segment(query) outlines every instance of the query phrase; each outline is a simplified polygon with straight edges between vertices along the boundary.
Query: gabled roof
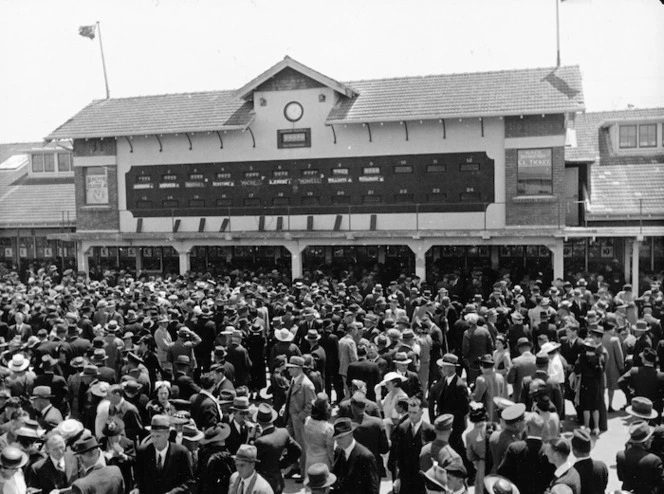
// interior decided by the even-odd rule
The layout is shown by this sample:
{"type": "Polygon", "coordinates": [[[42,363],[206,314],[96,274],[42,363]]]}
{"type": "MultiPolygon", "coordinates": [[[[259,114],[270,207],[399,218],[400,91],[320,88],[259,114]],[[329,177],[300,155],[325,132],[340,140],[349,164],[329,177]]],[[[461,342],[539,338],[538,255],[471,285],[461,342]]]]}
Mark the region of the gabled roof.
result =
{"type": "Polygon", "coordinates": [[[653,118],[660,118],[664,120],[664,108],[650,108],[648,109],[637,109],[596,112],[589,112],[577,115],[574,126],[576,130],[577,142],[577,146],[573,148],[568,146],[565,151],[565,160],[569,161],[594,162],[599,159],[600,154],[599,147],[599,141],[600,127],[611,122],[616,122],[624,120],[647,120],[653,118]]]}
{"type": "Polygon", "coordinates": [[[220,130],[244,130],[251,122],[254,116],[252,102],[243,102],[236,99],[231,91],[216,91],[212,92],[188,93],[112,99],[95,100],[45,138],[48,140],[70,138],[90,138],[163,134],[220,130]]]}
{"type": "Polygon", "coordinates": [[[340,100],[328,117],[327,123],[349,123],[380,122],[421,119],[504,116],[555,113],[576,112],[584,110],[584,100],[579,66],[564,67],[528,69],[385,79],[349,82],[361,93],[357,98],[340,100]]]}
{"type": "Polygon", "coordinates": [[[285,55],[284,59],[268,69],[239,89],[235,93],[236,97],[242,99],[249,99],[255,89],[263,83],[273,77],[286,68],[290,68],[330,88],[347,97],[353,97],[358,94],[354,89],[312,69],[285,55]]]}
{"type": "Polygon", "coordinates": [[[587,215],[588,220],[622,219],[643,214],[644,219],[653,219],[664,218],[664,163],[658,164],[632,164],[626,163],[621,165],[591,166],[591,195],[587,215]]]}

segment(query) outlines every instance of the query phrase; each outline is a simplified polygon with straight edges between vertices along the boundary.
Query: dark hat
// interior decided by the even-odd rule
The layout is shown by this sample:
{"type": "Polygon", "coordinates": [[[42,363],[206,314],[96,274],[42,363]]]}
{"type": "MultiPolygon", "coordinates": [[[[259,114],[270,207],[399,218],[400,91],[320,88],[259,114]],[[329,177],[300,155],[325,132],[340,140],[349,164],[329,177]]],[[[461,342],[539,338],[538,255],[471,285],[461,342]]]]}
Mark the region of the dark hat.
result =
{"type": "Polygon", "coordinates": [[[3,448],[0,454],[0,467],[7,469],[17,469],[21,468],[27,464],[28,460],[27,454],[22,451],[18,448],[13,446],[7,446],[3,448]]]}
{"type": "Polygon", "coordinates": [[[212,443],[222,443],[229,436],[231,431],[229,425],[224,423],[219,423],[217,426],[208,428],[204,432],[204,437],[200,441],[201,446],[212,443]]]}
{"type": "Polygon", "coordinates": [[[634,326],[634,330],[637,331],[647,331],[649,326],[648,327],[648,323],[644,320],[638,320],[634,326]]]}
{"type": "Polygon", "coordinates": [[[79,455],[85,453],[94,449],[99,448],[99,445],[96,438],[92,435],[88,435],[79,439],[73,444],[72,449],[75,455],[79,455]]]}
{"type": "Polygon", "coordinates": [[[351,397],[351,405],[360,408],[365,408],[367,403],[367,401],[366,397],[363,392],[357,391],[351,397]]]}
{"type": "Polygon", "coordinates": [[[517,403],[503,410],[501,414],[501,418],[507,423],[514,423],[519,421],[523,419],[525,415],[526,406],[522,403],[517,403]]]}
{"type": "Polygon", "coordinates": [[[313,463],[307,470],[307,477],[303,483],[311,489],[323,489],[331,486],[336,482],[337,478],[334,474],[330,473],[328,466],[323,463],[313,463]]]}
{"type": "Polygon", "coordinates": [[[124,423],[121,419],[117,417],[113,417],[106,421],[103,427],[102,432],[103,435],[108,437],[120,435],[124,430],[124,423]]]}
{"type": "Polygon", "coordinates": [[[458,361],[459,361],[458,357],[454,354],[450,353],[446,353],[442,358],[437,360],[436,364],[440,367],[445,366],[450,366],[457,367],[459,366],[458,361]]]}
{"type": "Polygon", "coordinates": [[[579,428],[574,430],[571,441],[572,448],[580,452],[585,453],[589,453],[592,447],[592,442],[590,434],[587,430],[579,428]]]}
{"type": "Polygon", "coordinates": [[[97,367],[93,365],[84,365],[83,368],[83,375],[87,376],[96,377],[99,375],[99,371],[97,367]]]}
{"type": "Polygon", "coordinates": [[[630,406],[626,407],[626,412],[632,416],[642,418],[647,420],[651,420],[657,417],[658,414],[657,411],[653,410],[653,402],[649,399],[641,396],[632,398],[630,406]]]}
{"type": "Polygon", "coordinates": [[[225,404],[232,403],[235,398],[236,394],[237,393],[233,390],[229,389],[222,389],[220,392],[218,402],[220,404],[225,404]]]}
{"type": "Polygon", "coordinates": [[[549,357],[548,353],[544,352],[539,352],[536,356],[536,360],[535,362],[536,366],[542,367],[548,365],[550,360],[549,357]]]}
{"type": "Polygon", "coordinates": [[[650,363],[655,363],[657,360],[657,354],[656,350],[651,347],[646,347],[641,353],[640,355],[643,361],[647,361],[650,363]]]}
{"type": "Polygon", "coordinates": [[[401,335],[403,340],[410,340],[415,338],[415,334],[413,330],[409,328],[403,331],[402,335],[401,335]]]}
{"type": "Polygon", "coordinates": [[[129,379],[123,383],[123,387],[128,394],[134,394],[140,392],[143,386],[141,383],[134,379],[129,379]]]}
{"type": "Polygon", "coordinates": [[[476,423],[481,422],[487,420],[487,414],[486,409],[483,403],[480,402],[470,401],[469,419],[472,423],[476,423]]]}
{"type": "Polygon", "coordinates": [[[532,342],[526,337],[522,337],[517,340],[517,347],[526,346],[532,347],[532,342]]]}
{"type": "Polygon", "coordinates": [[[242,444],[238,449],[236,455],[233,455],[232,458],[237,461],[242,461],[256,463],[260,461],[257,458],[257,449],[255,446],[247,444],[242,444]]]}
{"type": "Polygon", "coordinates": [[[170,430],[170,420],[169,416],[165,415],[158,415],[153,416],[151,420],[151,430],[155,431],[156,430],[170,430]]]}
{"type": "Polygon", "coordinates": [[[128,360],[140,364],[144,364],[144,360],[138,356],[138,355],[131,351],[127,353],[127,356],[128,360]]]}
{"type": "Polygon", "coordinates": [[[191,361],[190,357],[186,355],[179,355],[176,359],[175,364],[178,365],[190,365],[191,361]]]}
{"type": "Polygon", "coordinates": [[[274,422],[277,418],[278,414],[274,408],[270,405],[266,403],[261,403],[258,407],[253,417],[255,422],[261,424],[266,424],[274,422]]]}
{"type": "Polygon", "coordinates": [[[436,431],[450,431],[452,428],[454,417],[452,414],[443,414],[436,418],[434,422],[434,427],[436,431]]]}
{"type": "Polygon", "coordinates": [[[629,432],[630,438],[629,442],[636,443],[641,443],[646,441],[652,436],[653,432],[653,428],[650,427],[646,421],[641,420],[632,423],[629,428],[629,432]]]}
{"type": "Polygon", "coordinates": [[[516,485],[506,478],[498,475],[489,475],[484,478],[484,485],[486,490],[488,494],[521,494],[518,488],[516,485]]]}
{"type": "Polygon", "coordinates": [[[345,417],[337,419],[334,423],[334,430],[333,437],[338,437],[344,435],[349,434],[353,432],[356,426],[352,422],[350,418],[345,417]]]}
{"type": "Polygon", "coordinates": [[[479,359],[479,363],[483,366],[492,366],[496,363],[495,362],[492,355],[490,354],[485,354],[479,359]]]}
{"type": "Polygon", "coordinates": [[[590,349],[594,350],[597,349],[598,345],[590,338],[586,338],[582,343],[583,345],[586,349],[590,349]]]}
{"type": "Polygon", "coordinates": [[[90,359],[91,362],[97,364],[102,364],[106,361],[107,357],[106,352],[104,349],[95,349],[90,359]]]}

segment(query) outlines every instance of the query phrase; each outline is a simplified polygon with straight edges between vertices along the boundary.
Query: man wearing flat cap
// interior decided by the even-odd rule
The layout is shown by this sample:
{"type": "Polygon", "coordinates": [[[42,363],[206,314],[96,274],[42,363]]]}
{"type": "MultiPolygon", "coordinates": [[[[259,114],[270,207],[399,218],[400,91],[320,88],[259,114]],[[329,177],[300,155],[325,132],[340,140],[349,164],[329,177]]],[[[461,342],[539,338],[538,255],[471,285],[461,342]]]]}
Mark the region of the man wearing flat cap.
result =
{"type": "Polygon", "coordinates": [[[589,432],[584,429],[576,429],[573,433],[571,441],[572,453],[576,460],[574,467],[579,474],[581,482],[581,494],[601,494],[605,493],[608,482],[608,470],[607,466],[604,462],[592,459],[589,454],[592,448],[592,440],[589,432]]]}
{"type": "Polygon", "coordinates": [[[106,466],[98,461],[101,453],[97,439],[93,436],[84,436],[73,444],[72,449],[75,455],[77,455],[84,471],[81,477],[72,484],[71,488],[73,493],[79,494],[124,494],[125,490],[124,481],[121,471],[117,466],[106,466]]]}
{"type": "Polygon", "coordinates": [[[443,414],[436,418],[433,424],[436,436],[434,440],[424,445],[421,450],[419,459],[420,463],[420,470],[426,471],[433,466],[433,462],[438,460],[441,451],[445,450],[443,454],[459,461],[463,463],[462,457],[449,445],[449,440],[452,430],[454,418],[452,414],[443,414]]]}

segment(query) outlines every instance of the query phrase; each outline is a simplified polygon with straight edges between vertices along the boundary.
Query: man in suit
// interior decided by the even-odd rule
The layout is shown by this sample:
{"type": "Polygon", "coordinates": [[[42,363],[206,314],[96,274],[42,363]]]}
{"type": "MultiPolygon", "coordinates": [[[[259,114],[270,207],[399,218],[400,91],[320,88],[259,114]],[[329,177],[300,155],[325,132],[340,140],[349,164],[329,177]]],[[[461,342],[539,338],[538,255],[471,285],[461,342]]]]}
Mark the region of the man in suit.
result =
{"type": "Polygon", "coordinates": [[[524,378],[535,374],[536,370],[536,357],[531,353],[532,343],[527,337],[521,337],[516,344],[520,355],[512,360],[512,365],[509,370],[507,376],[507,382],[513,385],[513,401],[517,402],[520,401],[522,384],[524,378]]]}
{"type": "Polygon", "coordinates": [[[430,422],[434,423],[437,417],[444,414],[450,414],[454,416],[452,431],[449,440],[450,445],[462,458],[466,458],[466,451],[462,436],[467,426],[466,418],[469,410],[469,395],[466,383],[456,374],[459,358],[452,353],[448,353],[436,362],[441,375],[440,379],[433,384],[429,393],[429,403],[428,407],[430,422]]]}
{"type": "MultiPolygon", "coordinates": [[[[51,404],[61,412],[63,417],[69,415],[70,409],[68,399],[69,392],[67,382],[63,376],[55,374],[55,368],[59,369],[57,360],[49,355],[43,355],[41,359],[43,374],[36,376],[34,383],[34,387],[41,386],[47,386],[51,388],[52,395],[51,404]]],[[[66,361],[71,363],[71,360],[66,361]]]]}
{"type": "Polygon", "coordinates": [[[243,385],[248,386],[251,379],[251,369],[253,365],[246,348],[241,344],[243,335],[242,331],[234,328],[231,338],[231,343],[228,347],[227,350],[226,360],[234,366],[235,372],[235,381],[234,383],[236,387],[243,385]]]}
{"type": "Polygon", "coordinates": [[[301,455],[302,448],[292,437],[285,428],[278,428],[273,424],[279,414],[268,404],[262,403],[258,407],[254,416],[254,422],[260,426],[261,433],[254,442],[257,452],[257,471],[267,480],[275,494],[282,494],[284,487],[284,481],[281,468],[295,463],[301,455]]]}
{"type": "Polygon", "coordinates": [[[110,404],[108,410],[109,418],[116,417],[123,421],[125,433],[126,437],[133,441],[137,442],[145,436],[142,420],[137,407],[125,399],[123,395],[123,389],[121,385],[113,385],[109,388],[108,397],[110,404]]]}
{"type": "Polygon", "coordinates": [[[347,375],[349,364],[358,360],[356,341],[357,336],[359,332],[359,323],[352,322],[346,325],[346,333],[338,342],[339,368],[339,374],[342,380],[344,388],[344,398],[350,398],[350,388],[347,383],[347,375]]]}
{"type": "Polygon", "coordinates": [[[133,494],[172,494],[189,492],[189,485],[193,478],[192,466],[190,456],[186,447],[169,442],[169,430],[170,424],[169,417],[164,415],[156,415],[152,417],[150,434],[151,442],[138,447],[135,470],[137,490],[133,494]]]}
{"type": "Polygon", "coordinates": [[[366,414],[365,409],[367,400],[364,394],[360,392],[356,392],[351,398],[351,419],[355,426],[353,433],[354,438],[361,444],[369,449],[374,456],[377,462],[379,478],[382,478],[386,476],[382,455],[389,452],[389,446],[384,424],[380,418],[366,414]]]}
{"type": "Polygon", "coordinates": [[[61,412],[51,404],[52,393],[50,386],[36,386],[33,390],[31,398],[33,408],[37,416],[36,418],[40,426],[46,430],[49,431],[55,428],[63,419],[61,412]]]}
{"type": "Polygon", "coordinates": [[[352,380],[358,379],[366,383],[367,387],[366,397],[372,401],[376,401],[374,388],[381,380],[380,370],[378,364],[367,359],[367,347],[361,344],[357,349],[358,360],[349,364],[347,372],[347,386],[352,388],[352,380]]]}
{"type": "Polygon", "coordinates": [[[304,320],[298,324],[298,328],[294,340],[295,344],[301,347],[310,330],[318,330],[321,326],[320,322],[316,320],[316,310],[312,307],[306,307],[303,311],[304,320]]]}
{"type": "Polygon", "coordinates": [[[409,365],[412,361],[405,352],[398,352],[394,355],[393,362],[397,373],[406,378],[405,379],[401,386],[404,391],[410,397],[416,396],[422,399],[423,392],[418,374],[410,370],[409,369],[409,365]]]}
{"type": "Polygon", "coordinates": [[[196,395],[192,396],[191,401],[190,413],[192,418],[200,430],[205,430],[218,424],[221,420],[223,415],[216,398],[213,394],[216,384],[215,380],[211,372],[202,375],[200,379],[201,391],[196,395]]]}
{"type": "Polygon", "coordinates": [[[653,430],[646,421],[641,420],[632,423],[629,428],[630,437],[625,449],[617,454],[617,478],[623,482],[622,487],[623,491],[629,491],[638,494],[658,494],[658,487],[664,485],[664,472],[661,458],[649,452],[652,441],[653,430]]]}
{"type": "Polygon", "coordinates": [[[304,353],[310,353],[313,359],[316,363],[316,369],[320,372],[325,387],[327,384],[326,375],[327,357],[326,352],[320,344],[321,336],[316,329],[309,329],[305,338],[305,342],[309,347],[309,351],[304,353]]]}
{"type": "MultiPolygon", "coordinates": [[[[286,422],[288,431],[300,445],[305,444],[304,429],[304,423],[306,419],[311,413],[312,403],[316,395],[314,385],[306,376],[303,369],[305,363],[303,358],[298,356],[291,356],[287,365],[286,363],[291,378],[291,382],[287,395],[286,406],[286,422]]],[[[305,473],[306,456],[304,451],[300,458],[300,472],[305,473]]]]}
{"type": "Polygon", "coordinates": [[[555,468],[552,479],[549,485],[549,489],[557,485],[565,485],[570,488],[573,494],[582,494],[579,474],[569,461],[569,456],[571,452],[571,447],[569,441],[564,438],[557,438],[549,441],[544,447],[544,451],[549,461],[555,468]]]}
{"type": "Polygon", "coordinates": [[[522,384],[521,394],[519,402],[526,404],[526,410],[531,410],[533,405],[533,400],[534,396],[530,391],[531,384],[537,379],[542,380],[546,384],[545,388],[551,402],[555,407],[559,417],[564,417],[564,402],[561,389],[557,382],[548,375],[549,358],[548,354],[540,353],[536,357],[536,372],[532,377],[527,376],[523,379],[522,384]]]}
{"type": "Polygon", "coordinates": [[[420,473],[420,455],[422,448],[426,443],[434,440],[436,436],[434,426],[429,423],[424,422],[422,403],[418,397],[411,397],[408,402],[408,420],[399,425],[397,434],[392,444],[393,453],[396,463],[398,479],[394,490],[406,493],[424,493],[424,483],[420,473]]]}
{"type": "Polygon", "coordinates": [[[47,435],[45,443],[45,449],[47,457],[34,463],[28,467],[26,474],[26,483],[28,487],[39,489],[44,493],[49,493],[55,489],[67,489],[79,476],[79,465],[77,459],[71,451],[66,451],[66,444],[62,435],[54,431],[47,435]]]}
{"type": "Polygon", "coordinates": [[[581,483],[581,494],[601,494],[605,493],[608,482],[608,469],[606,464],[601,461],[593,460],[590,456],[590,452],[592,448],[592,441],[589,432],[584,429],[576,429],[571,440],[572,451],[576,460],[574,467],[579,474],[581,483]]]}
{"type": "Polygon", "coordinates": [[[237,471],[232,474],[229,484],[229,494],[273,494],[273,490],[268,482],[256,471],[257,457],[257,447],[250,445],[242,445],[233,457],[237,471]]]}
{"type": "Polygon", "coordinates": [[[353,433],[354,428],[350,418],[342,418],[335,421],[334,426],[334,436],[337,446],[334,457],[333,472],[337,478],[333,491],[338,494],[355,494],[359,493],[374,494],[379,494],[380,483],[376,458],[367,448],[355,440],[353,433]]]}
{"type": "Polygon", "coordinates": [[[248,397],[244,396],[236,396],[230,408],[232,412],[232,417],[229,421],[230,429],[230,433],[225,442],[227,449],[231,454],[235,454],[241,445],[248,443],[249,438],[252,437],[254,427],[248,420],[251,415],[250,403],[248,397]]]}
{"type": "Polygon", "coordinates": [[[663,404],[662,397],[664,394],[664,372],[658,371],[655,366],[657,358],[656,350],[648,347],[642,353],[642,366],[633,367],[618,380],[618,385],[625,394],[628,403],[634,397],[642,397],[650,399],[653,402],[654,408],[658,413],[662,413],[663,404]]]}
{"type": "Polygon", "coordinates": [[[358,392],[364,395],[365,399],[364,413],[371,416],[381,418],[380,408],[379,410],[377,403],[366,398],[367,388],[366,384],[363,380],[356,379],[351,380],[351,390],[353,394],[349,399],[344,400],[339,403],[339,407],[337,411],[337,418],[346,417],[352,418],[352,412],[351,408],[352,396],[358,392]]]}
{"type": "Polygon", "coordinates": [[[476,325],[480,316],[476,313],[470,313],[465,316],[465,319],[470,325],[463,334],[462,343],[462,354],[467,370],[467,381],[472,385],[480,374],[480,369],[477,361],[484,355],[493,353],[494,347],[490,332],[486,327],[476,325]]]}
{"type": "Polygon", "coordinates": [[[106,466],[102,463],[98,463],[101,452],[98,442],[94,436],[85,436],[75,442],[72,448],[74,452],[78,457],[83,470],[81,477],[73,482],[71,486],[72,492],[76,494],[124,494],[125,490],[124,481],[121,471],[117,466],[106,466]]]}
{"type": "Polygon", "coordinates": [[[235,392],[235,387],[232,382],[229,378],[226,373],[226,368],[223,363],[213,363],[210,368],[210,372],[213,377],[215,381],[215,385],[212,394],[217,398],[219,398],[223,390],[235,392]]]}
{"type": "Polygon", "coordinates": [[[520,492],[536,494],[543,494],[553,478],[554,467],[549,462],[543,450],[542,432],[544,427],[544,419],[536,413],[527,413],[525,420],[527,435],[526,439],[513,442],[508,446],[504,456],[497,468],[498,474],[511,480],[518,488],[520,492]]]}

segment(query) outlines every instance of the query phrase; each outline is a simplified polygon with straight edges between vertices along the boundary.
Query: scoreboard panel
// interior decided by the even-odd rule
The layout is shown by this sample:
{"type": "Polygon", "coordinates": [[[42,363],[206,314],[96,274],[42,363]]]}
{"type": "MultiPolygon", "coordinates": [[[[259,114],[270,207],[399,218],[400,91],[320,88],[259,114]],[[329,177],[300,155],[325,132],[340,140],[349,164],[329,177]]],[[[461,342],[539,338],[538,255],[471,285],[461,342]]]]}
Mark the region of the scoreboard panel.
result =
{"type": "Polygon", "coordinates": [[[443,212],[469,212],[484,211],[494,200],[494,160],[489,159],[485,152],[429,154],[339,158],[132,166],[125,176],[127,207],[136,217],[258,215],[366,213],[443,212]]]}

